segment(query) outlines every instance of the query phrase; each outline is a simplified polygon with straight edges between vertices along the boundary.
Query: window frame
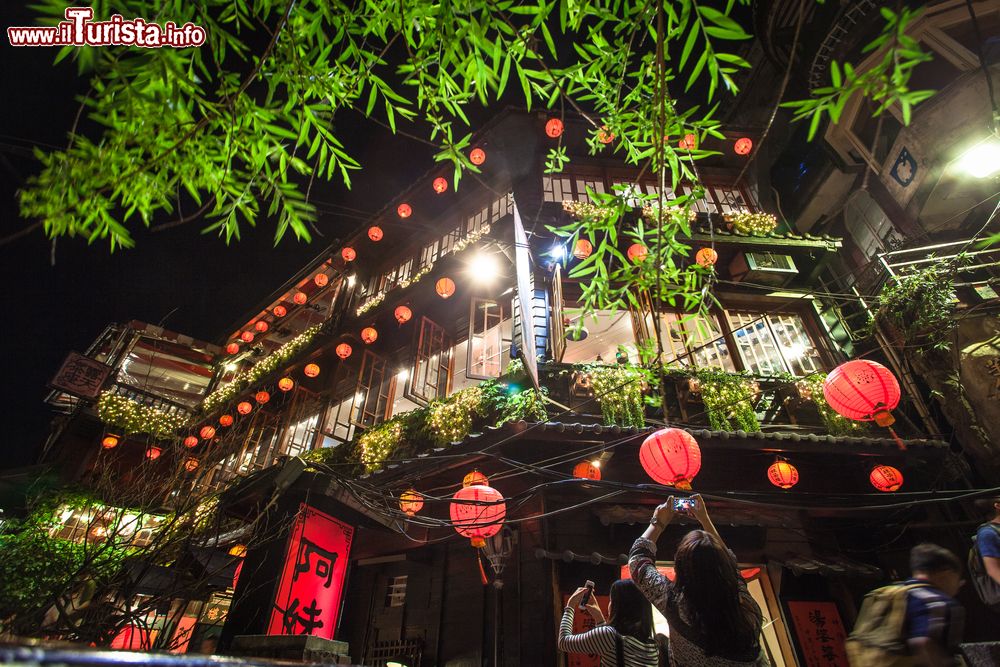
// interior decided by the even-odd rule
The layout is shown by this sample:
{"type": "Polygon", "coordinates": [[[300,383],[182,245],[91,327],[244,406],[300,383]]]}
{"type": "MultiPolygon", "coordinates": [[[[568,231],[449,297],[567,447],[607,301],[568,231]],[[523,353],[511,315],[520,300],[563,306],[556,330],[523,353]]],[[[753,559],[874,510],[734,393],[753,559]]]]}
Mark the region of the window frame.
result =
{"type": "MultiPolygon", "coordinates": [[[[411,354],[412,364],[409,371],[404,393],[404,397],[419,405],[427,405],[434,400],[448,396],[452,384],[454,339],[448,334],[447,329],[425,316],[421,316],[420,326],[416,327],[414,343],[411,354]],[[437,364],[437,382],[432,396],[424,393],[416,394],[418,379],[421,375],[418,370],[422,362],[430,364],[436,350],[439,360],[437,364]],[[441,386],[441,373],[445,373],[444,386],[441,386]]],[[[425,379],[419,382],[425,390],[429,385],[425,379]]]]}

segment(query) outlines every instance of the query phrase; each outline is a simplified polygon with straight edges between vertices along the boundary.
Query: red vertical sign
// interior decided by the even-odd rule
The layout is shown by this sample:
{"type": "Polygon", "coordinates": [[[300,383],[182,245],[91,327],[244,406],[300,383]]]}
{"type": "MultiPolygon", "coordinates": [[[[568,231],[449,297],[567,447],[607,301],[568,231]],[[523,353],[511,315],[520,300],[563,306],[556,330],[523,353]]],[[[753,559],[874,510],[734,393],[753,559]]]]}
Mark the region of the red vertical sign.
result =
{"type": "Polygon", "coordinates": [[[849,667],[845,649],[846,632],[835,602],[799,601],[788,601],[787,605],[806,667],[849,667]]]}
{"type": "Polygon", "coordinates": [[[336,629],[354,527],[303,504],[290,532],[286,557],[273,607],[267,635],[310,635],[332,639],[336,629]]]}

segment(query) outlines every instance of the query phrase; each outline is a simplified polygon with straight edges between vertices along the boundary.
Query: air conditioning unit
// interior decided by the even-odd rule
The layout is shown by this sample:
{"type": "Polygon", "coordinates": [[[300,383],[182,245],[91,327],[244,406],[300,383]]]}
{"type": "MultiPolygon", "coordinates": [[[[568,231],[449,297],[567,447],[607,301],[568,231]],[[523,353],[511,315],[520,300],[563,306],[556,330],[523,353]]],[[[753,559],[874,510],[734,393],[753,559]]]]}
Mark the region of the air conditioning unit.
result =
{"type": "Polygon", "coordinates": [[[745,251],[736,254],[730,265],[730,274],[733,281],[761,284],[777,287],[787,285],[798,272],[793,259],[790,255],[765,251],[745,251]]]}

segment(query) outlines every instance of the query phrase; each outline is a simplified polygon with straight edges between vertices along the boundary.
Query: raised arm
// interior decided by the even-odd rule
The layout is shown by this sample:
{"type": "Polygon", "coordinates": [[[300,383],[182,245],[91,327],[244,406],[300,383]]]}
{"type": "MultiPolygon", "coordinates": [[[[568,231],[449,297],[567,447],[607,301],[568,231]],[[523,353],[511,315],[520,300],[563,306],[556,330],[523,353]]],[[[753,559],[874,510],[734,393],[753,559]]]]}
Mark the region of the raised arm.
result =
{"type": "Polygon", "coordinates": [[[576,610],[582,600],[586,588],[578,588],[570,598],[564,610],[560,625],[557,641],[558,649],[568,653],[600,654],[614,649],[614,631],[608,626],[601,626],[580,634],[573,635],[572,630],[576,610]]]}
{"type": "Polygon", "coordinates": [[[656,541],[674,517],[674,499],[673,495],[655,509],[649,526],[633,545],[629,557],[629,566],[632,579],[651,603],[662,612],[666,605],[666,598],[671,586],[669,580],[658,571],[655,566],[656,541]]]}
{"type": "Polygon", "coordinates": [[[724,545],[726,545],[719,534],[710,517],[706,506],[703,499],[700,494],[696,494],[691,497],[695,502],[692,513],[701,525],[703,530],[716,538],[724,545]]]}

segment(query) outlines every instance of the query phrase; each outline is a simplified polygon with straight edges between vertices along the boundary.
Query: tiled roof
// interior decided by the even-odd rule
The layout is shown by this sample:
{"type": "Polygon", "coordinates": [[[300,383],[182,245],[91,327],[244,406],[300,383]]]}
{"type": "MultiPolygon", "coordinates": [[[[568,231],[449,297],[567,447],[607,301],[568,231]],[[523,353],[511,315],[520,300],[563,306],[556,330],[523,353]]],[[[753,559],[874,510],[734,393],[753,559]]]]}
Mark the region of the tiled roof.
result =
{"type": "Polygon", "coordinates": [[[834,247],[840,247],[841,239],[827,234],[819,235],[814,235],[810,233],[782,232],[774,231],[765,235],[755,235],[742,233],[732,229],[728,229],[724,223],[715,225],[712,231],[705,223],[699,223],[692,230],[692,239],[699,240],[706,240],[712,236],[717,240],[722,242],[731,241],[757,241],[766,242],[774,240],[811,245],[826,245],[834,247]]]}

